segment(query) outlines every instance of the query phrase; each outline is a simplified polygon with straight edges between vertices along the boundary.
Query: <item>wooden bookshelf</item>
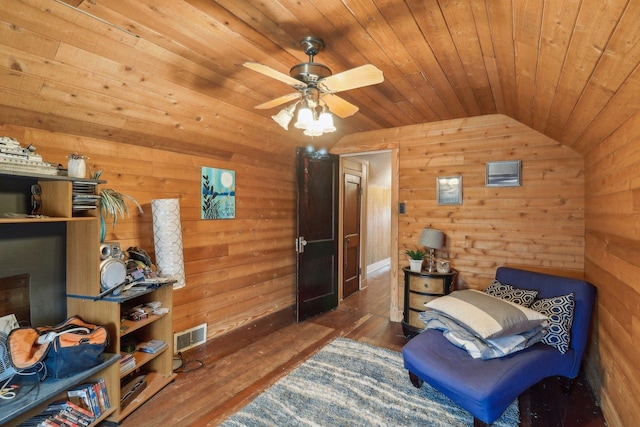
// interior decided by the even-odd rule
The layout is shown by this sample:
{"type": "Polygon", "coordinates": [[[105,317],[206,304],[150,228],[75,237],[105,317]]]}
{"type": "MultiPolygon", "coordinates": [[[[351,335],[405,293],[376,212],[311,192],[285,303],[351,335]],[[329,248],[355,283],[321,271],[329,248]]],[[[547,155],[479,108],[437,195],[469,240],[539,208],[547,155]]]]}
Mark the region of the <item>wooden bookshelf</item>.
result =
{"type": "MultiPolygon", "coordinates": [[[[74,210],[74,183],[78,182],[90,188],[95,185],[94,195],[98,192],[97,186],[105,181],[100,181],[34,174],[22,174],[0,171],[3,185],[0,189],[0,244],[5,236],[4,230],[14,229],[11,239],[21,238],[21,231],[31,223],[36,227],[30,238],[36,246],[41,238],[38,224],[63,223],[64,227],[56,227],[66,250],[63,260],[59,253],[48,254],[64,263],[63,281],[50,284],[61,287],[67,316],[80,316],[84,321],[107,327],[110,336],[107,361],[101,365],[64,380],[45,380],[33,393],[11,403],[0,402],[0,425],[7,423],[13,424],[41,412],[53,399],[63,397],[65,389],[88,378],[104,378],[112,408],[95,424],[105,419],[119,422],[175,378],[173,371],[172,282],[149,287],[141,291],[124,293],[120,296],[94,300],[100,293],[100,238],[99,207],[74,210]],[[119,363],[121,348],[121,339],[125,336],[132,337],[139,342],[157,339],[165,341],[168,347],[155,354],[136,352],[136,366],[132,371],[146,374],[147,387],[123,411],[120,406],[121,380],[127,380],[120,372],[119,363]],[[154,315],[140,322],[129,321],[121,322],[122,311],[132,304],[139,305],[158,300],[170,311],[166,314],[154,315]],[[28,218],[32,184],[39,184],[42,190],[42,217],[28,218]]],[[[37,263],[27,263],[34,268],[39,268],[37,263]]],[[[5,240],[9,245],[14,240],[5,240]]]]}

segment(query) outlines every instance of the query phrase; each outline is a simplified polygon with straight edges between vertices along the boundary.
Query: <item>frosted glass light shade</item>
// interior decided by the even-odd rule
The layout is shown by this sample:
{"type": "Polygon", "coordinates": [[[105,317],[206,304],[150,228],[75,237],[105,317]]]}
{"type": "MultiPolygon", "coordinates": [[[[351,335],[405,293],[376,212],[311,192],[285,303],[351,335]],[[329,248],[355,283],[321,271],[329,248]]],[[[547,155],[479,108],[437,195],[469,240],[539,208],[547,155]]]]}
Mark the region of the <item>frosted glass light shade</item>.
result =
{"type": "Polygon", "coordinates": [[[275,115],[271,116],[274,121],[280,125],[283,129],[288,130],[288,126],[293,117],[293,111],[295,107],[295,103],[294,105],[288,107],[280,111],[275,115]]]}
{"type": "Polygon", "coordinates": [[[318,120],[323,133],[327,133],[334,132],[336,129],[333,122],[333,117],[331,113],[325,108],[320,115],[319,120],[318,120]]]}
{"type": "Polygon", "coordinates": [[[304,134],[308,136],[319,136],[323,134],[323,131],[320,122],[316,120],[315,120],[311,122],[309,126],[305,129],[304,134]]]}
{"type": "Polygon", "coordinates": [[[301,129],[306,129],[314,122],[312,110],[306,106],[303,105],[298,111],[297,120],[294,127],[301,129]]]}

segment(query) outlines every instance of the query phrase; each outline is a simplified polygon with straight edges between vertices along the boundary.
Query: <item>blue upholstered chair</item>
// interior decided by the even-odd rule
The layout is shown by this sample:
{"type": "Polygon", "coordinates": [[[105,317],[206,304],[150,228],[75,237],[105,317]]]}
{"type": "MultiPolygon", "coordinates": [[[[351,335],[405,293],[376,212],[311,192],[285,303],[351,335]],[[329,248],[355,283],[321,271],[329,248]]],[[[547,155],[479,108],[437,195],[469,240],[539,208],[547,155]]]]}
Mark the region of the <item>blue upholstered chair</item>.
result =
{"type": "MultiPolygon", "coordinates": [[[[537,298],[547,298],[574,293],[575,299],[574,317],[571,329],[569,349],[563,354],[555,348],[540,342],[526,349],[501,358],[485,360],[472,358],[466,351],[453,345],[437,330],[426,330],[409,341],[403,349],[404,366],[409,372],[410,378],[415,387],[421,387],[423,380],[447,396],[474,416],[477,425],[478,421],[489,424],[496,420],[516,398],[530,387],[547,377],[560,376],[571,380],[577,377],[588,338],[590,321],[596,293],[595,287],[586,281],[504,267],[499,267],[496,273],[496,279],[505,284],[509,284],[518,288],[539,290],[537,298]]],[[[568,385],[564,384],[568,393],[571,381],[568,385]]]]}

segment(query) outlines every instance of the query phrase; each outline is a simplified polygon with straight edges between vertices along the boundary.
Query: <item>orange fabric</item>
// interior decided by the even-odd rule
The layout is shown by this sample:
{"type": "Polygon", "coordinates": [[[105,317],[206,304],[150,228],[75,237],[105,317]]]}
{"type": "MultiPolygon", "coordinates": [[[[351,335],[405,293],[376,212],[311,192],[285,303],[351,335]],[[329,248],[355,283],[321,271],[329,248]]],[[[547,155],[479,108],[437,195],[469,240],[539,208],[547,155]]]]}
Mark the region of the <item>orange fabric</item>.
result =
{"type": "Polygon", "coordinates": [[[37,345],[37,340],[39,336],[38,332],[34,329],[30,328],[19,328],[12,331],[8,340],[11,360],[13,364],[18,370],[28,368],[43,360],[49,344],[37,345]]]}
{"type": "Polygon", "coordinates": [[[106,344],[108,337],[108,333],[106,329],[83,321],[77,317],[72,317],[67,319],[61,324],[54,326],[47,326],[35,328],[22,328],[14,329],[9,336],[8,343],[11,361],[17,370],[28,368],[43,360],[51,343],[39,344],[37,342],[39,336],[48,332],[61,332],[70,328],[79,327],[87,328],[90,332],[88,334],[78,333],[64,333],[58,336],[54,342],[55,348],[60,348],[85,344],[106,344]]]}
{"type": "Polygon", "coordinates": [[[107,333],[106,329],[102,328],[98,328],[88,334],[76,333],[65,333],[58,336],[58,341],[54,342],[57,346],[59,342],[59,347],[65,347],[81,345],[88,344],[105,344],[107,339],[107,333]]]}

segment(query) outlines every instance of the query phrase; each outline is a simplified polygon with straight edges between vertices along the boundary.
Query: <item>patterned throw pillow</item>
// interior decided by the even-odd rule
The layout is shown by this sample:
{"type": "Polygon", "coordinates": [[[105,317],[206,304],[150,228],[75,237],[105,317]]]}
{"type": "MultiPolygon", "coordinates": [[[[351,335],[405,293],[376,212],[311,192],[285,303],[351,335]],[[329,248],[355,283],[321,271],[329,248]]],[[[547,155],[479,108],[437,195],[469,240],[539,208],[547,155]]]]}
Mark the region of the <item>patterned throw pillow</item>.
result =
{"type": "Polygon", "coordinates": [[[556,348],[564,355],[568,349],[570,341],[570,332],[573,320],[575,304],[574,293],[566,295],[536,300],[535,300],[530,308],[549,317],[549,326],[548,331],[543,338],[542,342],[556,348]]]}
{"type": "Polygon", "coordinates": [[[507,284],[504,284],[497,280],[494,280],[484,292],[495,297],[521,305],[525,307],[530,307],[537,295],[539,291],[533,290],[519,289],[507,284]]]}

